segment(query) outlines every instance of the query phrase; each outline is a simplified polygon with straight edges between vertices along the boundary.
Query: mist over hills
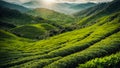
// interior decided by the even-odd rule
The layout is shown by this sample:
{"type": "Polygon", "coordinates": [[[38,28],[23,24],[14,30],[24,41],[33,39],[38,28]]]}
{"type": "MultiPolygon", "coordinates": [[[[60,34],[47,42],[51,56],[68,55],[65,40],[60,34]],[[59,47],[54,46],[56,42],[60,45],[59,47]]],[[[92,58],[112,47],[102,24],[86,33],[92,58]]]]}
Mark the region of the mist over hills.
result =
{"type": "Polygon", "coordinates": [[[1,1],[2,4],[3,2],[4,6],[7,6],[7,8],[9,4],[10,6],[8,7],[12,6],[10,7],[15,9],[19,8],[21,9],[17,9],[20,11],[24,8],[24,11],[26,7],[27,8],[31,9],[40,8],[45,8],[56,11],[61,13],[70,14],[83,10],[96,5],[96,3],[89,2],[85,3],[66,3],[68,2],[64,3],[53,3],[52,5],[50,4],[46,4],[48,5],[44,4],[41,0],[40,2],[36,1],[30,1],[23,3],[19,4],[19,5],[13,3],[7,4],[9,2],[5,2],[1,1]],[[15,7],[15,5],[18,6],[19,6],[19,7],[15,7]],[[20,7],[21,4],[21,7],[24,7],[22,8],[20,8],[20,7]]]}
{"type": "Polygon", "coordinates": [[[51,5],[45,5],[39,2],[34,1],[30,1],[30,2],[25,3],[22,5],[30,8],[45,8],[57,11],[61,13],[69,14],[74,13],[78,11],[84,10],[84,9],[97,5],[94,3],[53,3],[52,7],[51,5]]]}
{"type": "MultiPolygon", "coordinates": [[[[54,2],[59,3],[83,3],[90,2],[97,3],[110,2],[114,0],[53,0],[54,2]]],[[[5,1],[15,3],[24,3],[32,1],[42,2],[46,0],[3,0],[5,1]]]]}

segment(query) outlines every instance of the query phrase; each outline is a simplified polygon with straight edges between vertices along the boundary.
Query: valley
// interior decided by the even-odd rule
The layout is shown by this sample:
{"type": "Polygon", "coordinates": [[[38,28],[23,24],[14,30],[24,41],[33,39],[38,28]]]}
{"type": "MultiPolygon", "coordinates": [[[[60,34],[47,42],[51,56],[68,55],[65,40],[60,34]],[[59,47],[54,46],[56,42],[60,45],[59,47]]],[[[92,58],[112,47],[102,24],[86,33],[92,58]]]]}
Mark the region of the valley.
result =
{"type": "MultiPolygon", "coordinates": [[[[28,7],[17,5],[16,6],[22,7],[17,9],[9,6],[4,5],[0,5],[0,68],[119,68],[120,66],[120,13],[120,1],[118,0],[112,0],[114,1],[103,3],[97,4],[93,6],[84,9],[80,11],[74,12],[71,14],[66,14],[62,12],[61,13],[51,9],[44,8],[40,8],[30,9],[28,7]],[[24,10],[17,10],[20,9],[24,7],[24,10]]],[[[15,4],[10,4],[6,1],[2,1],[1,3],[3,2],[8,5],[13,5],[15,4]]],[[[75,9],[79,9],[82,7],[75,7],[79,4],[72,6],[75,9]]],[[[25,4],[30,5],[28,2],[25,4]]]]}

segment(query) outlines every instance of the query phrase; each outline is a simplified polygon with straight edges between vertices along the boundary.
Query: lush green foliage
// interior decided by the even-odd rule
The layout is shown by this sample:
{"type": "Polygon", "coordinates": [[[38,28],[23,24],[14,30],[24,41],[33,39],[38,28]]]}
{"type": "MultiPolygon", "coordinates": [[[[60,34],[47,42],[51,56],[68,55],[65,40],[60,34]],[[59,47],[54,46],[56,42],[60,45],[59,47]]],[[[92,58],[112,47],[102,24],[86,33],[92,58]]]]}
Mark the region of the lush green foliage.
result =
{"type": "Polygon", "coordinates": [[[29,24],[31,25],[26,25],[18,27],[11,29],[11,33],[12,32],[17,35],[21,37],[23,37],[33,39],[43,39],[48,37],[52,35],[56,35],[55,34],[58,33],[59,29],[54,26],[53,26],[49,24],[29,24]],[[55,32],[56,32],[57,33],[55,33],[55,32]]]}
{"type": "Polygon", "coordinates": [[[114,1],[109,3],[105,3],[99,4],[93,7],[87,9],[74,14],[73,15],[78,17],[79,20],[79,18],[82,20],[78,21],[78,25],[87,25],[85,24],[90,25],[98,22],[97,19],[101,19],[100,18],[105,16],[108,15],[112,14],[112,13],[120,11],[120,8],[117,6],[120,6],[120,1],[116,0],[114,0],[114,1]]]}
{"type": "MultiPolygon", "coordinates": [[[[1,24],[0,24],[2,29],[7,30],[11,30],[9,29],[13,28],[12,31],[15,34],[21,37],[21,36],[24,37],[32,39],[43,39],[49,37],[47,36],[51,36],[62,33],[62,32],[66,32],[67,31],[72,30],[72,27],[70,27],[71,25],[69,24],[73,23],[73,20],[74,21],[72,17],[62,14],[55,12],[51,10],[50,11],[49,9],[48,14],[51,13],[54,13],[52,14],[50,16],[50,18],[59,19],[62,21],[64,21],[62,24],[59,20],[59,22],[60,23],[56,23],[58,20],[54,21],[54,20],[49,21],[49,20],[41,18],[44,15],[46,17],[50,15],[48,15],[46,14],[47,12],[44,11],[47,11],[48,10],[43,10],[45,13],[43,13],[43,15],[40,17],[36,17],[26,14],[18,12],[20,11],[10,9],[5,7],[0,6],[0,20],[1,24]],[[58,17],[55,16],[59,15],[58,16],[58,17]],[[39,25],[38,26],[38,27],[35,26],[39,25]],[[52,18],[51,16],[53,16],[52,18]],[[70,19],[71,21],[69,21],[70,19]],[[65,20],[64,19],[65,17],[65,20]],[[14,28],[15,27],[17,28],[14,28]],[[33,31],[35,32],[32,32],[33,31]]],[[[38,14],[39,16],[39,13],[38,14]]]]}
{"type": "Polygon", "coordinates": [[[0,11],[1,9],[0,14],[0,21],[6,22],[11,24],[18,25],[22,25],[29,24],[38,23],[43,22],[41,23],[47,22],[48,22],[48,21],[41,18],[37,18],[26,14],[20,13],[19,11],[10,9],[5,7],[0,6],[0,11]]]}
{"type": "MultiPolygon", "coordinates": [[[[119,68],[120,62],[120,58],[119,60],[120,54],[120,10],[118,13],[116,10],[116,12],[109,15],[105,16],[95,19],[94,20],[91,25],[87,25],[92,22],[87,22],[86,20],[88,20],[87,17],[82,19],[79,23],[82,23],[77,26],[82,27],[75,30],[63,33],[53,36],[52,35],[56,33],[56,31],[60,31],[58,27],[54,26],[53,23],[49,24],[49,22],[45,23],[41,23],[39,20],[40,23],[29,23],[22,25],[21,24],[9,23],[7,19],[7,22],[6,22],[1,19],[0,20],[2,25],[5,24],[1,29],[0,27],[0,55],[1,53],[0,60],[0,68],[78,68],[76,67],[85,68],[111,68],[119,68]],[[33,40],[39,37],[41,37],[48,36],[48,35],[52,36],[53,37],[47,37],[46,39],[38,40],[33,40]],[[31,39],[27,39],[24,37],[33,38],[31,39]],[[3,29],[7,27],[7,26],[11,26],[6,29],[3,29]],[[82,22],[86,21],[85,23],[82,22]],[[81,26],[84,25],[86,26],[81,26]]],[[[30,19],[34,18],[34,20],[39,19],[37,18],[32,16],[30,19]]],[[[11,19],[8,14],[5,15],[7,16],[11,19]]],[[[17,19],[21,20],[20,19],[20,18],[16,18],[17,19]]],[[[28,15],[27,15],[28,17],[30,16],[28,15]]],[[[4,16],[3,16],[4,18],[6,17],[4,16]]],[[[43,19],[42,19],[43,21],[45,20],[43,19]]],[[[14,10],[10,11],[11,12],[14,10]]],[[[15,19],[13,16],[12,18],[14,18],[15,19]]]]}
{"type": "MultiPolygon", "coordinates": [[[[37,67],[41,66],[39,67],[53,68],[57,68],[76,67],[77,65],[98,57],[102,57],[116,52],[119,51],[120,35],[119,29],[120,25],[118,22],[120,21],[119,13],[116,13],[109,16],[103,17],[105,19],[100,19],[99,22],[93,25],[82,29],[76,30],[58,35],[56,36],[54,36],[45,40],[34,42],[30,40],[24,39],[18,38],[20,37],[16,37],[13,39],[7,39],[10,37],[4,37],[4,41],[1,40],[1,53],[5,53],[2,57],[1,55],[2,60],[0,61],[2,62],[0,66],[3,67],[37,67]],[[6,53],[7,55],[7,56],[5,55],[6,53]],[[117,14],[118,16],[115,15],[117,14]],[[34,65],[32,64],[35,63],[34,65]],[[9,49],[9,53],[8,51],[9,49]],[[114,17],[116,18],[113,18],[114,17]],[[113,19],[110,19],[111,18],[113,19]],[[108,21],[109,20],[111,21],[108,21]],[[57,58],[58,57],[60,58],[57,58]]],[[[30,26],[43,29],[42,28],[40,25],[35,25],[35,24],[33,25],[28,25],[30,26]]],[[[20,27],[15,27],[18,28],[20,27]]]]}
{"type": "Polygon", "coordinates": [[[119,53],[113,54],[112,55],[101,58],[96,58],[87,62],[84,64],[80,64],[78,68],[119,68],[120,60],[119,56],[120,58],[120,51],[119,53]]]}
{"type": "Polygon", "coordinates": [[[45,29],[40,27],[28,26],[23,26],[21,27],[17,27],[13,29],[12,28],[12,32],[16,34],[16,35],[20,35],[19,36],[33,39],[35,38],[38,39],[36,38],[41,39],[42,39],[43,34],[45,37],[44,33],[45,35],[45,29]]]}
{"type": "Polygon", "coordinates": [[[60,13],[59,13],[55,11],[43,8],[39,8],[32,10],[26,13],[34,16],[36,16],[41,17],[48,20],[55,21],[55,22],[64,26],[65,24],[69,24],[74,23],[74,18],[70,16],[60,13]]]}
{"type": "Polygon", "coordinates": [[[14,34],[7,32],[3,30],[0,30],[0,39],[5,38],[9,38],[16,37],[14,34]]]}

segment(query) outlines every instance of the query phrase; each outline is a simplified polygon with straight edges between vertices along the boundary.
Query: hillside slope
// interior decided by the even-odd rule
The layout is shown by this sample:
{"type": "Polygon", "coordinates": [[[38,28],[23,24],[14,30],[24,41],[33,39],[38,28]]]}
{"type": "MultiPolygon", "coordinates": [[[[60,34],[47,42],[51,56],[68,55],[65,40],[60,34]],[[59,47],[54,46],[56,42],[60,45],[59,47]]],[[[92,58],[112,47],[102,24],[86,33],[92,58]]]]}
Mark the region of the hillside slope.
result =
{"type": "MultiPolygon", "coordinates": [[[[117,55],[117,52],[120,52],[120,12],[116,12],[108,16],[104,16],[103,19],[99,19],[99,22],[91,26],[65,33],[55,36],[52,37],[48,39],[41,40],[36,42],[19,40],[15,39],[11,39],[3,38],[5,39],[4,41],[0,41],[2,45],[0,53],[1,52],[3,52],[8,54],[10,56],[2,55],[5,56],[0,58],[2,59],[1,62],[0,67],[7,67],[16,68],[18,67],[23,68],[27,67],[28,68],[32,68],[30,67],[37,68],[74,68],[78,67],[79,64],[85,64],[83,63],[93,59],[111,55],[111,54],[116,53],[116,56],[119,57],[119,55],[117,55]],[[17,46],[15,45],[18,44],[17,46]],[[9,53],[8,51],[9,49],[9,53]],[[8,42],[10,43],[7,43],[8,42]]],[[[119,62],[120,61],[116,59],[113,61],[118,61],[117,63],[112,62],[118,67],[119,66],[119,62]]],[[[114,68],[116,66],[110,66],[112,67],[110,68],[114,68]]],[[[111,62],[108,62],[108,64],[111,63],[111,62]]],[[[112,60],[111,58],[110,60],[112,60]]],[[[95,65],[97,65],[96,63],[95,65]]],[[[103,67],[105,67],[104,65],[103,67]]]]}
{"type": "Polygon", "coordinates": [[[55,11],[43,8],[36,8],[36,9],[29,11],[26,13],[34,16],[36,16],[41,17],[48,20],[55,21],[57,23],[62,25],[69,24],[73,23],[74,19],[74,18],[68,15],[63,14],[55,11]]]}
{"type": "Polygon", "coordinates": [[[50,36],[52,36],[58,33],[59,28],[56,27],[49,24],[32,24],[30,25],[26,25],[17,27],[10,30],[11,32],[21,37],[23,37],[33,39],[44,39],[50,36]],[[56,33],[55,34],[55,32],[56,32],[56,33]]]}
{"type": "Polygon", "coordinates": [[[51,21],[45,20],[44,19],[39,17],[39,18],[29,15],[22,13],[16,10],[11,9],[6,7],[0,6],[0,11],[1,9],[0,14],[0,21],[7,22],[11,24],[18,25],[32,24],[35,23],[42,23],[49,22],[51,21]]]}
{"type": "Polygon", "coordinates": [[[117,6],[120,6],[120,1],[119,0],[115,0],[113,1],[108,3],[104,3],[94,6],[96,7],[89,8],[80,12],[73,14],[81,19],[80,20],[78,23],[79,25],[83,25],[88,24],[86,25],[91,25],[95,23],[97,23],[97,19],[102,18],[100,17],[106,16],[110,14],[114,13],[118,11],[120,11],[120,8],[117,6]],[[95,20],[96,20],[96,21],[95,22],[95,20]]]}
{"type": "Polygon", "coordinates": [[[58,34],[59,34],[59,30],[63,29],[62,28],[62,26],[52,21],[50,21],[46,19],[44,19],[40,17],[35,17],[31,15],[23,14],[25,13],[20,13],[19,11],[11,9],[1,6],[0,9],[1,10],[0,13],[0,26],[1,26],[0,28],[4,30],[10,31],[15,34],[19,36],[25,37],[28,38],[36,39],[40,36],[41,37],[44,35],[46,38],[46,35],[51,36],[58,34]],[[37,25],[39,26],[39,25],[43,28],[36,28],[37,25]],[[35,33],[31,31],[36,31],[35,33]],[[29,26],[31,27],[26,27],[29,26]],[[36,26],[34,26],[35,24],[36,26]]]}
{"type": "Polygon", "coordinates": [[[79,12],[74,13],[73,15],[78,16],[84,17],[87,16],[95,14],[101,11],[107,7],[108,5],[108,3],[102,3],[100,4],[99,4],[95,6],[84,10],[79,12]]]}
{"type": "MultiPolygon", "coordinates": [[[[118,6],[115,6],[120,4],[119,0],[114,0],[113,2],[107,3],[108,7],[101,11],[100,10],[96,11],[96,14],[92,13],[88,16],[78,19],[78,25],[80,28],[67,32],[52,36],[53,37],[48,37],[44,39],[41,40],[27,39],[23,37],[34,38],[41,38],[40,35],[45,35],[45,37],[48,30],[48,32],[52,30],[53,30],[52,32],[55,33],[54,30],[53,29],[57,30],[58,27],[56,27],[48,22],[46,23],[34,23],[20,24],[16,24],[16,22],[12,23],[7,20],[7,22],[4,21],[6,16],[11,19],[13,18],[16,19],[14,17],[10,17],[10,16],[6,14],[7,15],[3,16],[4,18],[0,19],[0,22],[2,22],[2,24],[7,24],[1,28],[0,29],[0,55],[1,53],[0,60],[0,68],[119,68],[120,66],[120,17],[120,11],[118,6]],[[10,28],[10,32],[4,29],[5,28],[10,28]],[[6,27],[10,25],[12,27],[6,27]],[[14,34],[17,33],[16,35],[14,34]]],[[[30,19],[39,21],[38,18],[32,16],[30,19]]],[[[40,17],[40,21],[44,21],[44,19],[40,17]]],[[[27,15],[28,17],[31,15],[27,15]]],[[[6,12],[8,12],[7,9],[6,12]]],[[[16,18],[19,19],[19,18],[20,17],[16,18]]],[[[16,11],[12,12],[13,13],[16,11]]]]}
{"type": "MultiPolygon", "coordinates": [[[[74,22],[73,23],[74,19],[75,18],[70,17],[70,16],[58,13],[51,10],[44,9],[39,12],[42,12],[42,15],[38,17],[35,17],[35,14],[34,16],[19,12],[19,11],[11,9],[1,6],[0,9],[1,10],[0,13],[0,23],[1,29],[3,29],[11,32],[17,35],[17,36],[33,39],[42,39],[46,38],[50,36],[56,35],[64,32],[72,30],[72,27],[71,26],[74,22]],[[41,27],[40,28],[36,27],[37,26],[41,27]],[[26,27],[29,26],[31,27],[26,27]],[[34,26],[35,24],[36,26],[34,26]],[[35,32],[32,32],[33,31],[35,32]]],[[[39,15],[39,13],[36,14],[39,15]]]]}

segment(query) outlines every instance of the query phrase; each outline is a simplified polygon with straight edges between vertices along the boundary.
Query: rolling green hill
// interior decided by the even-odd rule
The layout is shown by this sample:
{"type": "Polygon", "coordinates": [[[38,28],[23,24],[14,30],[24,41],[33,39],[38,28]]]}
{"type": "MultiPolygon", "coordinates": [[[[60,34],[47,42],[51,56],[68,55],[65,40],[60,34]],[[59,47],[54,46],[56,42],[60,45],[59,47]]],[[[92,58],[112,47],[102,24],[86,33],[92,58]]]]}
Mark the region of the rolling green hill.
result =
{"type": "Polygon", "coordinates": [[[51,34],[51,36],[56,34],[53,32],[56,32],[57,33],[59,29],[56,27],[49,24],[32,24],[30,25],[26,25],[18,27],[11,29],[11,32],[21,37],[23,37],[33,39],[43,39],[49,37],[51,34]]]}
{"type": "Polygon", "coordinates": [[[36,17],[40,17],[50,21],[53,21],[55,23],[50,23],[53,25],[60,28],[61,31],[64,32],[73,30],[75,28],[73,24],[76,24],[75,18],[72,16],[63,14],[49,9],[41,8],[37,8],[33,10],[27,12],[27,14],[32,15],[36,17]]]}
{"type": "MultiPolygon", "coordinates": [[[[37,36],[37,38],[41,38],[42,35],[46,36],[49,32],[51,36],[53,32],[54,33],[57,33],[54,31],[59,31],[58,27],[56,27],[53,25],[46,23],[31,23],[17,26],[10,28],[10,31],[7,31],[2,28],[0,28],[0,55],[1,53],[0,60],[0,68],[119,68],[120,66],[120,18],[120,14],[119,7],[114,5],[120,5],[117,3],[120,3],[119,0],[116,0],[109,3],[105,3],[109,6],[113,5],[113,6],[105,8],[104,11],[98,12],[100,13],[95,14],[95,16],[99,16],[96,18],[95,19],[93,14],[94,19],[89,19],[89,17],[90,16],[92,17],[92,15],[89,15],[88,17],[85,17],[78,19],[79,21],[77,26],[82,27],[71,31],[70,31],[56,35],[40,40],[34,40],[37,36]],[[106,12],[110,9],[112,11],[109,14],[105,13],[105,16],[102,12],[106,12]],[[113,7],[115,8],[116,7],[116,10],[112,10],[113,7]],[[100,17],[99,14],[103,14],[102,17],[101,15],[100,17]],[[28,38],[33,38],[31,39],[26,39],[28,38]],[[16,35],[14,34],[12,33],[16,33],[16,35]]],[[[8,26],[9,25],[13,26],[12,25],[2,21],[5,26],[3,26],[4,28],[8,26]]],[[[98,8],[98,11],[96,10],[97,13],[99,10],[98,8]]]]}
{"type": "Polygon", "coordinates": [[[114,0],[114,1],[107,3],[105,3],[99,4],[94,7],[89,8],[87,9],[74,14],[76,16],[81,19],[78,23],[80,25],[87,25],[85,24],[90,25],[91,25],[95,23],[96,23],[98,22],[94,20],[96,20],[104,16],[105,16],[109,15],[118,11],[120,11],[120,8],[117,6],[120,6],[120,1],[118,0],[114,0]]]}
{"type": "Polygon", "coordinates": [[[7,22],[11,24],[18,25],[22,25],[29,24],[38,23],[43,22],[41,23],[48,22],[48,20],[46,20],[42,19],[44,18],[37,18],[33,16],[22,13],[16,10],[11,9],[1,6],[0,7],[0,11],[1,9],[0,14],[0,21],[7,22]]]}
{"type": "Polygon", "coordinates": [[[17,27],[11,30],[13,33],[19,36],[33,39],[36,38],[36,39],[39,38],[39,35],[41,39],[41,36],[45,35],[45,29],[42,27],[36,27],[28,25],[29,26],[25,26],[17,27]]]}
{"type": "Polygon", "coordinates": [[[1,26],[0,28],[5,30],[12,31],[12,33],[13,33],[19,36],[33,39],[39,39],[39,36],[44,38],[41,39],[48,37],[46,36],[52,36],[60,33],[59,31],[63,29],[63,26],[58,24],[53,21],[52,21],[45,19],[44,19],[40,17],[35,17],[31,15],[23,14],[25,13],[20,13],[19,11],[11,9],[1,6],[0,9],[1,10],[0,13],[0,26],[1,26]],[[39,27],[39,24],[42,28],[35,27],[37,26],[38,25],[39,27]],[[35,33],[31,31],[36,31],[35,33]],[[33,25],[37,25],[35,26],[33,25]]]}
{"type": "MultiPolygon", "coordinates": [[[[79,64],[84,64],[84,62],[89,62],[95,58],[101,58],[99,57],[109,56],[111,57],[111,54],[116,53],[120,51],[120,22],[120,12],[116,12],[108,16],[104,16],[103,19],[99,19],[99,22],[91,26],[84,28],[65,33],[51,37],[50,38],[34,42],[33,41],[23,40],[16,38],[17,39],[12,39],[4,38],[4,41],[0,41],[1,43],[1,47],[0,52],[6,54],[6,53],[9,55],[2,55],[1,58],[2,59],[0,65],[1,67],[5,67],[18,68],[16,67],[25,68],[25,67],[29,68],[33,67],[34,68],[72,68],[78,67],[79,64]],[[109,19],[113,17],[115,18],[111,20],[109,19]],[[9,53],[8,51],[9,49],[9,53]]],[[[119,64],[119,60],[117,59],[115,59],[113,60],[118,62],[116,63],[112,62],[115,64],[110,68],[114,68],[115,67],[114,65],[116,65],[117,68],[119,64]]],[[[116,55],[116,57],[119,57],[119,55],[116,55]]],[[[110,63],[111,63],[110,61],[105,64],[110,63]]],[[[96,62],[95,65],[97,65],[96,62]]],[[[109,59],[111,60],[113,59],[109,59]]],[[[103,67],[105,67],[104,65],[103,67]]]]}
{"type": "Polygon", "coordinates": [[[74,23],[74,18],[70,16],[64,14],[51,10],[43,8],[36,8],[36,9],[29,11],[26,13],[34,16],[36,16],[41,17],[48,20],[54,21],[59,24],[62,25],[74,23]]]}
{"type": "MultiPolygon", "coordinates": [[[[47,9],[44,9],[40,12],[43,12],[41,17],[35,17],[35,14],[34,16],[19,12],[19,11],[11,9],[1,6],[0,7],[0,20],[1,24],[0,26],[1,26],[3,27],[0,27],[6,30],[7,30],[8,27],[11,27],[12,25],[16,27],[12,32],[17,35],[20,36],[22,35],[20,34],[25,34],[21,36],[23,36],[23,37],[30,38],[34,39],[38,38],[38,36],[39,34],[38,32],[39,32],[42,33],[39,30],[41,30],[43,30],[42,32],[45,32],[42,35],[45,35],[44,38],[45,36],[45,39],[47,34],[48,36],[52,36],[58,34],[68,31],[72,30],[73,27],[70,26],[74,23],[74,18],[71,17],[66,15],[55,12],[51,10],[48,11],[47,9]],[[45,31],[43,29],[39,28],[36,28],[35,26],[29,27],[30,28],[24,26],[29,25],[37,25],[37,24],[42,26],[45,30],[45,31]],[[5,26],[6,22],[8,26],[9,23],[9,25],[6,29],[6,27],[4,28],[3,26],[3,25],[5,26]],[[38,35],[37,33],[36,36],[35,33],[31,32],[34,31],[37,30],[39,31],[37,31],[38,35]],[[29,37],[27,36],[27,34],[31,34],[30,35],[29,37]],[[34,35],[34,36],[32,37],[30,37],[31,36],[34,35]],[[24,29],[25,33],[23,31],[24,29]],[[18,28],[19,26],[19,30],[18,28]],[[50,18],[47,18],[48,17],[50,18]]],[[[9,30],[13,29],[11,28],[9,29],[8,30],[9,30]]],[[[38,14],[39,16],[39,13],[38,14]]]]}

